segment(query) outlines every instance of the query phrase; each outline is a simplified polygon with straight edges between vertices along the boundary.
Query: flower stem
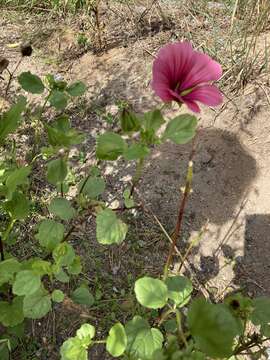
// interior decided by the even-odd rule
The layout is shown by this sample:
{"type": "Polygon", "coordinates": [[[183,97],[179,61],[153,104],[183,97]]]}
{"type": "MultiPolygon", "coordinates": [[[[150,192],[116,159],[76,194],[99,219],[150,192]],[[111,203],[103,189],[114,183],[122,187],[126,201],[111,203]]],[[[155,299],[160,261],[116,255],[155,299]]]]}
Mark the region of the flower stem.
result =
{"type": "Polygon", "coordinates": [[[185,347],[188,347],[187,341],[183,332],[181,321],[181,316],[182,318],[180,311],[176,309],[175,311],[176,317],[177,327],[179,339],[181,341],[184,343],[185,347]]]}
{"type": "Polygon", "coordinates": [[[132,196],[134,192],[135,188],[137,185],[141,177],[144,163],[144,158],[142,158],[137,162],[136,171],[132,179],[132,185],[130,193],[130,196],[132,196]]]}
{"type": "Polygon", "coordinates": [[[6,241],[16,221],[15,219],[11,219],[7,228],[3,235],[3,241],[6,241]]]}
{"type": "Polygon", "coordinates": [[[189,193],[190,193],[193,174],[193,164],[192,160],[193,156],[193,151],[190,158],[187,174],[185,188],[183,198],[181,198],[181,200],[179,208],[178,217],[174,232],[172,238],[172,242],[169,251],[168,257],[165,265],[164,272],[164,279],[168,278],[168,273],[172,260],[175,250],[176,243],[180,232],[182,227],[183,217],[189,193]]]}

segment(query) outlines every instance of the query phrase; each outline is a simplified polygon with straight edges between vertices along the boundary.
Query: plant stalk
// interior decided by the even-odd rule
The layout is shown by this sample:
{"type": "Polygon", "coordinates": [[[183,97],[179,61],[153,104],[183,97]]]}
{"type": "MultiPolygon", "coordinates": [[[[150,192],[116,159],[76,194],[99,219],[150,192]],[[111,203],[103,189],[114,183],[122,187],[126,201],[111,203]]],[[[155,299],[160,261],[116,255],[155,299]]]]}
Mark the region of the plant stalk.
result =
{"type": "Polygon", "coordinates": [[[132,182],[132,186],[130,192],[130,196],[132,196],[134,192],[135,188],[137,185],[141,177],[144,163],[144,158],[143,158],[139,160],[137,164],[136,171],[133,177],[132,182]]]}
{"type": "Polygon", "coordinates": [[[164,278],[165,280],[168,276],[168,272],[171,264],[173,256],[175,252],[175,248],[182,226],[183,219],[185,208],[189,194],[191,189],[191,185],[193,172],[193,162],[189,160],[189,164],[187,174],[185,187],[184,194],[182,198],[180,203],[177,222],[172,237],[172,242],[169,251],[168,257],[165,265],[164,272],[164,278]]]}
{"type": "Polygon", "coordinates": [[[1,261],[4,261],[5,260],[4,253],[3,241],[1,235],[0,237],[0,249],[1,261]]]}

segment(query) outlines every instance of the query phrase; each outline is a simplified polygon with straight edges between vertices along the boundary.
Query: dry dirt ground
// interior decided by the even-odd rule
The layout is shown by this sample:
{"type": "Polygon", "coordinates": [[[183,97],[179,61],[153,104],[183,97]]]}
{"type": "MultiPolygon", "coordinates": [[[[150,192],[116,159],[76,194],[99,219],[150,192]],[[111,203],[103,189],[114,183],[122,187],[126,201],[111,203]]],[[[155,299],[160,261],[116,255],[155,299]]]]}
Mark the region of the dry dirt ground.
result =
{"type": "MultiPolygon", "coordinates": [[[[270,136],[270,94],[269,73],[265,72],[251,80],[243,89],[231,94],[229,86],[223,88],[225,93],[223,106],[218,109],[203,109],[200,118],[200,126],[194,163],[193,192],[190,196],[184,220],[184,226],[178,248],[182,251],[199,230],[205,228],[202,238],[189,257],[189,274],[197,279],[209,296],[220,299],[227,293],[240,288],[250,295],[270,295],[270,136]]],[[[88,89],[84,103],[79,103],[71,109],[73,123],[88,134],[88,140],[84,148],[87,154],[91,154],[95,143],[95,137],[106,125],[100,113],[113,112],[118,99],[128,101],[136,111],[145,111],[158,104],[149,86],[153,56],[161,46],[171,40],[194,36],[195,44],[211,30],[209,23],[201,16],[196,17],[186,14],[186,18],[173,16],[180,10],[176,5],[169,11],[156,9],[138,26],[127,20],[123,11],[115,14],[115,8],[103,13],[104,25],[102,36],[104,49],[98,50],[96,37],[89,35],[91,45],[85,50],[77,45],[78,32],[82,29],[88,35],[93,33],[87,26],[87,17],[56,19],[44,14],[35,15],[4,11],[0,13],[0,55],[7,56],[14,65],[18,56],[17,50],[8,46],[29,38],[35,49],[34,56],[23,62],[20,70],[28,70],[43,75],[49,72],[60,73],[66,80],[79,79],[87,83],[88,89]]],[[[86,267],[85,275],[95,292],[103,290],[102,299],[125,298],[132,290],[133,279],[144,272],[158,274],[162,268],[169,244],[152,214],[157,217],[167,231],[171,232],[175,224],[179,202],[180,189],[184,182],[191,145],[179,146],[168,143],[154,149],[146,164],[142,180],[138,189],[138,200],[143,199],[145,209],[134,216],[127,215],[132,226],[125,245],[112,249],[100,247],[95,244],[93,222],[91,218],[77,230],[72,240],[79,251],[84,252],[86,267]]],[[[120,161],[117,165],[110,162],[105,169],[108,191],[117,198],[127,184],[135,168],[120,161]]],[[[76,318],[68,323],[66,328],[54,334],[58,345],[65,336],[73,334],[80,321],[76,318]]],[[[46,323],[46,331],[50,334],[58,328],[66,313],[46,323]]],[[[120,304],[122,311],[120,317],[125,320],[126,306],[128,317],[133,304],[124,299],[120,304]]],[[[99,308],[91,313],[102,329],[103,309],[99,308]]],[[[228,20],[223,15],[218,18],[221,31],[228,28],[228,20]]],[[[261,33],[261,44],[270,43],[270,32],[261,33]]],[[[98,352],[93,358],[105,359],[105,354],[98,352]]],[[[138,5],[136,19],[142,13],[143,7],[138,5]]],[[[165,113],[169,118],[177,111],[173,109],[165,113]]],[[[42,333],[43,345],[47,345],[46,334],[42,333]]],[[[48,357],[43,359],[53,358],[54,348],[48,357]]],[[[104,322],[114,321],[113,316],[104,322]]]]}

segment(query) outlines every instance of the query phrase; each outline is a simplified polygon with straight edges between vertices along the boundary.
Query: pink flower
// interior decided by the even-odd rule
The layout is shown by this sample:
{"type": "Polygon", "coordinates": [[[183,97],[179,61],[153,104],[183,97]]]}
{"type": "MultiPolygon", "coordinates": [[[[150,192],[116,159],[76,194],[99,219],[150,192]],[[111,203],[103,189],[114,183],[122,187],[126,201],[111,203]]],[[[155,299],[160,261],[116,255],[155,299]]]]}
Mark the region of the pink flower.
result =
{"type": "Polygon", "coordinates": [[[165,102],[175,101],[179,103],[185,103],[192,112],[201,112],[197,102],[198,101],[209,106],[216,106],[222,103],[223,98],[221,93],[217,87],[208,83],[217,80],[222,76],[222,70],[220,64],[213,60],[207,55],[194,50],[189,42],[184,41],[165,45],[159,52],[153,64],[153,74],[152,87],[155,93],[165,102]]]}

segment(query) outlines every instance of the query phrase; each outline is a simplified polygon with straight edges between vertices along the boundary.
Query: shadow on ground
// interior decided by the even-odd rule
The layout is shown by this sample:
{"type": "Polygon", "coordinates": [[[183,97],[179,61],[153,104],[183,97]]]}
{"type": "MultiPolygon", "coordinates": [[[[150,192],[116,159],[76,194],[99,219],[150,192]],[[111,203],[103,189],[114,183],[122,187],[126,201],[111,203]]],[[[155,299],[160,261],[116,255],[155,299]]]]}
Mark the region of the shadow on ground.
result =
{"type": "Polygon", "coordinates": [[[237,257],[237,262],[234,268],[235,274],[234,282],[242,287],[245,292],[252,296],[265,295],[270,296],[270,260],[270,215],[266,214],[254,214],[246,217],[245,236],[244,253],[242,257],[237,257]]]}

